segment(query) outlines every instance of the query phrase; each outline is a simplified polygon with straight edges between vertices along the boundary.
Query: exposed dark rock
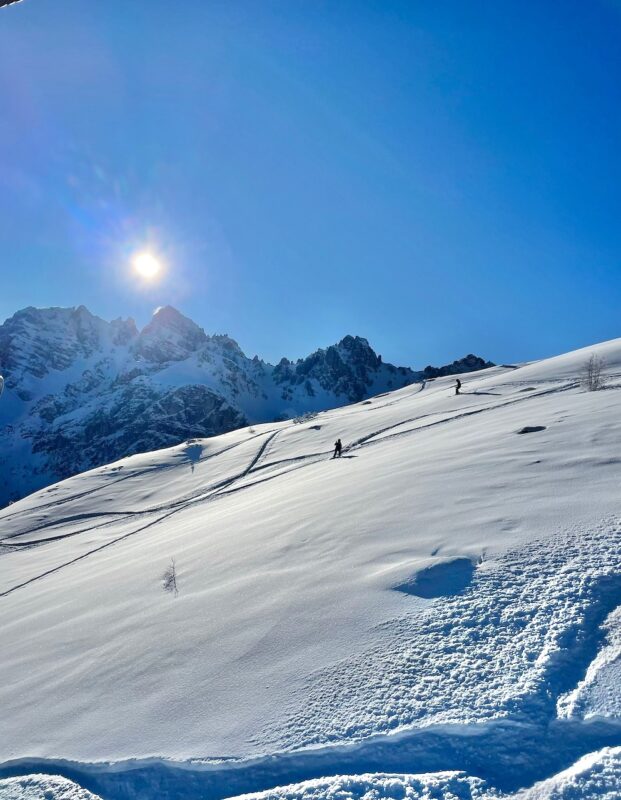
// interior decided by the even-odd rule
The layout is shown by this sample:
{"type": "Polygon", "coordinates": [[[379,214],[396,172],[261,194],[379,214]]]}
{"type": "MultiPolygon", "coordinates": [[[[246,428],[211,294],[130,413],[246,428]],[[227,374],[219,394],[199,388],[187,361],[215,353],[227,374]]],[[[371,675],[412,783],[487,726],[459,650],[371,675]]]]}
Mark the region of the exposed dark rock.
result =
{"type": "Polygon", "coordinates": [[[426,379],[476,371],[495,366],[492,362],[486,361],[479,357],[472,354],[469,354],[463,358],[455,361],[452,364],[437,368],[432,366],[427,366],[423,372],[426,379]]]}
{"type": "Polygon", "coordinates": [[[546,430],[546,426],[526,426],[517,431],[518,434],[525,434],[543,431],[546,430]]]}

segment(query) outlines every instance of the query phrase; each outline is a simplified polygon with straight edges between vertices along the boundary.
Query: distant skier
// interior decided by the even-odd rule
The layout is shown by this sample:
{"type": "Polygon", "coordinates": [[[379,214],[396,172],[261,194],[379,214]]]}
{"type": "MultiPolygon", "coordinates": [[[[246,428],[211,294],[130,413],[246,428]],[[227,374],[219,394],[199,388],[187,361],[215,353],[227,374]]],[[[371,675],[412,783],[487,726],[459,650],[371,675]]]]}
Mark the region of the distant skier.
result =
{"type": "Polygon", "coordinates": [[[333,458],[340,457],[341,457],[342,453],[342,443],[340,437],[335,443],[334,447],[334,451],[333,458]]]}
{"type": "Polygon", "coordinates": [[[458,395],[460,394],[460,390],[462,385],[460,379],[457,378],[456,380],[455,389],[455,394],[458,395]]]}

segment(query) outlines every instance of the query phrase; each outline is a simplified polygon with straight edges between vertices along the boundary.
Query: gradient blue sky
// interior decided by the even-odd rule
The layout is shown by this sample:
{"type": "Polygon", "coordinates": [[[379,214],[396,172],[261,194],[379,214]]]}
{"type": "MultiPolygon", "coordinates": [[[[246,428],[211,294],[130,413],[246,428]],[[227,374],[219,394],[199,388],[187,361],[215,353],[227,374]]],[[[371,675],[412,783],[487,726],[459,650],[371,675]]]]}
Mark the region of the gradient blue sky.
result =
{"type": "Polygon", "coordinates": [[[535,358],[621,335],[621,3],[610,0],[397,1],[244,0],[130,0],[27,0],[0,11],[0,319],[27,305],[85,305],[103,317],[132,316],[143,325],[155,307],[170,302],[211,332],[229,332],[250,355],[299,357],[350,332],[366,336],[385,359],[414,366],[443,362],[473,351],[499,362],[535,358]],[[168,273],[158,285],[144,288],[131,276],[130,254],[147,244],[165,257],[168,273]]]}

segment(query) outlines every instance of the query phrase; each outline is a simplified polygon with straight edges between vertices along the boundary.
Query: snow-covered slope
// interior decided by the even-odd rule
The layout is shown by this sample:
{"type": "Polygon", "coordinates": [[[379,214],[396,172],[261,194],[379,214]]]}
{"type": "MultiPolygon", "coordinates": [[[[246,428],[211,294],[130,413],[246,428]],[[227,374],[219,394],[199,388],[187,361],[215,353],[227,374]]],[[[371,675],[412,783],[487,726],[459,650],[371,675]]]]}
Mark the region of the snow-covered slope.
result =
{"type": "Polygon", "coordinates": [[[211,436],[253,423],[284,419],[345,404],[434,375],[468,371],[486,366],[486,362],[472,355],[441,368],[427,367],[422,373],[384,363],[363,338],[350,336],[295,363],[283,359],[275,366],[247,357],[229,336],[207,336],[200,327],[171,307],[158,308],[149,324],[139,333],[132,319],[106,322],[83,308],[24,309],[0,326],[0,370],[7,378],[7,390],[0,405],[0,507],[60,479],[128,455],[173,445],[193,436],[211,436]]]}
{"type": "Polygon", "coordinates": [[[518,797],[515,793],[559,773],[554,789],[527,797],[595,797],[594,789],[560,794],[564,772],[588,753],[601,751],[611,783],[618,784],[617,752],[603,749],[621,745],[618,667],[621,657],[621,534],[619,490],[621,431],[621,340],[518,368],[497,367],[463,377],[463,394],[455,397],[452,379],[441,377],[306,419],[261,425],[125,459],[56,484],[0,512],[0,642],[0,761],[7,776],[53,770],[109,800],[129,797],[222,798],[257,792],[286,786],[339,776],[370,790],[307,797],[518,797]],[[587,393],[578,378],[591,352],[606,357],[607,389],[587,393]],[[372,794],[390,773],[411,784],[411,794],[372,794]],[[342,459],[331,460],[332,444],[340,436],[345,446],[342,459]],[[164,578],[174,560],[177,593],[164,578]]]}

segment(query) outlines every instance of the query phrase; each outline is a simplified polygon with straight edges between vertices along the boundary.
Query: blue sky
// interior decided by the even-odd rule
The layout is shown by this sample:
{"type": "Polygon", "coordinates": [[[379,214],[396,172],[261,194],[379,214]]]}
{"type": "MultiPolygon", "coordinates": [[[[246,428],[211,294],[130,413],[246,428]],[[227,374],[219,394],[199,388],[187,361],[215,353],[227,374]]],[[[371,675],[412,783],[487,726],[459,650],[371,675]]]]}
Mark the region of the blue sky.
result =
{"type": "Polygon", "coordinates": [[[27,305],[85,305],[103,317],[132,316],[143,325],[155,307],[170,302],[211,332],[229,332],[250,355],[298,357],[353,332],[366,336],[385,359],[414,366],[443,362],[472,351],[499,362],[536,358],[621,335],[621,2],[436,1],[194,0],[105,0],[27,0],[0,11],[0,319],[27,305]],[[149,247],[167,264],[162,281],[146,286],[131,273],[131,254],[149,247]]]}

